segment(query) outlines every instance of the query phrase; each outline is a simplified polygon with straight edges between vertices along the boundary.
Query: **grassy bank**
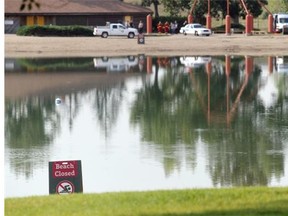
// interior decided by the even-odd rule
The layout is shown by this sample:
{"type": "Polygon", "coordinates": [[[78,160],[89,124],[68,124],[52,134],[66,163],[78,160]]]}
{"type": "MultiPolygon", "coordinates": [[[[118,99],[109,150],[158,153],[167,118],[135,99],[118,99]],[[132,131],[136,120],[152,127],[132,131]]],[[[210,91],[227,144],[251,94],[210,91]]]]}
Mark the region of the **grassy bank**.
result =
{"type": "Polygon", "coordinates": [[[67,215],[71,216],[73,215],[82,216],[80,215],[103,216],[107,215],[116,216],[138,216],[181,216],[196,215],[200,216],[231,215],[235,216],[241,215],[250,216],[255,215],[268,216],[288,215],[288,188],[280,188],[253,187],[249,188],[215,189],[180,190],[162,191],[110,193],[96,194],[55,195],[23,198],[11,198],[5,199],[5,216],[42,215],[54,215],[61,216],[67,215]]]}

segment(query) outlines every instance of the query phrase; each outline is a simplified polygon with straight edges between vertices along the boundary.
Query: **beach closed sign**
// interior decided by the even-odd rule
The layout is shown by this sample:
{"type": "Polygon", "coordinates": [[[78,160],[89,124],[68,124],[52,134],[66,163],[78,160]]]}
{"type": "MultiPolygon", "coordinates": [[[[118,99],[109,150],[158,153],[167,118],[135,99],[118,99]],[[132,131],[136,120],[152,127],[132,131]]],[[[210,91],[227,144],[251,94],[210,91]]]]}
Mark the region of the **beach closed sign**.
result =
{"type": "Polygon", "coordinates": [[[58,194],[62,195],[74,193],[79,193],[83,192],[82,178],[82,174],[81,161],[79,160],[75,160],[73,161],[55,161],[49,162],[49,194],[58,194]]]}

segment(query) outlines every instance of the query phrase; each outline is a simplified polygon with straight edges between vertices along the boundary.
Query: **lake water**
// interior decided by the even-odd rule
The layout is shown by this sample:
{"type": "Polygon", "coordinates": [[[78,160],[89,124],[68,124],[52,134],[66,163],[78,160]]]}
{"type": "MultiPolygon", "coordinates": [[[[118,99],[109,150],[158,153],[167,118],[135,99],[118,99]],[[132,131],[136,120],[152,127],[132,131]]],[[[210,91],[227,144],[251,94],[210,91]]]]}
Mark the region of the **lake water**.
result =
{"type": "Polygon", "coordinates": [[[83,193],[91,193],[169,189],[229,187],[244,186],[288,186],[288,56],[255,57],[251,56],[139,56],[122,56],[74,58],[47,58],[5,59],[5,150],[4,154],[5,178],[5,197],[18,197],[49,194],[49,161],[82,160],[83,193]]]}

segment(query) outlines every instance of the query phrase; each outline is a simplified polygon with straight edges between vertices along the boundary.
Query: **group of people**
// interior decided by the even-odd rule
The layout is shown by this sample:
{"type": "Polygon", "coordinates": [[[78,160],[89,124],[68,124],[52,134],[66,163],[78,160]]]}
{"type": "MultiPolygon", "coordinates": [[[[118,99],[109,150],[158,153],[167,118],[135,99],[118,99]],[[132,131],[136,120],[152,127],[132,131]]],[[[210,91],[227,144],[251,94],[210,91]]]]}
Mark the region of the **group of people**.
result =
{"type": "MultiPolygon", "coordinates": [[[[177,21],[171,22],[170,25],[168,21],[167,21],[164,23],[163,24],[160,20],[157,25],[157,32],[160,33],[169,33],[173,34],[177,33],[178,24],[177,21]]],[[[140,19],[138,26],[138,31],[141,35],[143,33],[144,29],[144,24],[140,19]]],[[[132,19],[130,22],[128,21],[125,22],[125,26],[134,28],[134,25],[132,19]]]]}
{"type": "Polygon", "coordinates": [[[178,27],[178,25],[177,21],[171,22],[170,25],[168,21],[167,23],[167,21],[163,24],[160,20],[157,25],[157,29],[158,33],[168,33],[175,34],[178,27]]]}
{"type": "MultiPolygon", "coordinates": [[[[142,34],[144,29],[144,25],[142,21],[140,19],[138,26],[138,31],[141,35],[142,34]]],[[[128,27],[134,28],[134,25],[132,20],[131,19],[129,23],[128,19],[125,23],[125,25],[128,29],[128,27]]]]}

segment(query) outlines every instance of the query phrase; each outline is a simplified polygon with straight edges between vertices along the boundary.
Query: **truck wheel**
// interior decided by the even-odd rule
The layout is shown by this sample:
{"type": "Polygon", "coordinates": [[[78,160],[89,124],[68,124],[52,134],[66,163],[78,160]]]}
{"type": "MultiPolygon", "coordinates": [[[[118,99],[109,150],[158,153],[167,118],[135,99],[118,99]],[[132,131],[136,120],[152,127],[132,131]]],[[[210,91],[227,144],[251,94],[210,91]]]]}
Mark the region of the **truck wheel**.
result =
{"type": "Polygon", "coordinates": [[[101,36],[101,37],[106,38],[108,37],[108,33],[107,32],[103,32],[101,36]]]}
{"type": "Polygon", "coordinates": [[[132,32],[131,31],[128,35],[128,38],[134,38],[135,36],[136,35],[132,32]]]}

